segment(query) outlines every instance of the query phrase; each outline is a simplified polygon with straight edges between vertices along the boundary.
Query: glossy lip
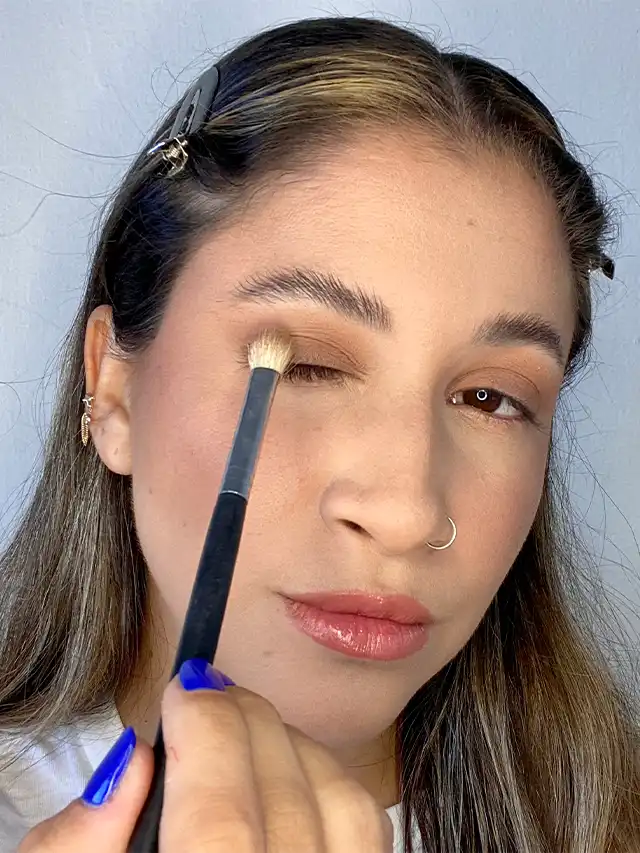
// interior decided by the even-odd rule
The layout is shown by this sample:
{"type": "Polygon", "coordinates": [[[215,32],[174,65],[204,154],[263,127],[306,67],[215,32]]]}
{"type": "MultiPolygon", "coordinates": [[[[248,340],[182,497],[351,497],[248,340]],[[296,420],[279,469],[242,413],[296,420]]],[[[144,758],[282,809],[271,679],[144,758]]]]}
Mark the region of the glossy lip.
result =
{"type": "MultiPolygon", "coordinates": [[[[319,645],[349,657],[384,662],[395,661],[409,657],[421,650],[428,641],[430,633],[428,625],[423,622],[401,622],[351,611],[367,609],[388,613],[391,605],[388,598],[371,602],[371,596],[366,596],[364,603],[361,596],[350,595],[347,600],[324,595],[321,602],[326,606],[330,602],[332,607],[349,607],[350,611],[340,612],[322,609],[315,605],[292,599],[285,599],[286,611],[295,628],[319,645]],[[360,606],[353,603],[360,600],[360,606]]],[[[415,619],[416,603],[412,600],[409,608],[406,600],[400,603],[396,598],[393,609],[396,618],[415,619]]]]}
{"type": "Polygon", "coordinates": [[[426,608],[413,598],[403,595],[392,595],[388,596],[357,591],[344,591],[340,592],[322,592],[299,594],[287,594],[283,596],[290,601],[303,603],[329,613],[360,615],[389,621],[404,625],[425,625],[433,622],[433,617],[426,608]]]}

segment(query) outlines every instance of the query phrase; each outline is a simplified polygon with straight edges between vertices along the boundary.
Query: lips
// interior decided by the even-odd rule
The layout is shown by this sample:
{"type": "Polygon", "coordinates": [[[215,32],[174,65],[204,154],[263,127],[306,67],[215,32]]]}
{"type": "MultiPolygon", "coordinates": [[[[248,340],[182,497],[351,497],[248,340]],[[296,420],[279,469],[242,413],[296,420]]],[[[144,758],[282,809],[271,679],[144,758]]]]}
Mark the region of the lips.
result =
{"type": "Polygon", "coordinates": [[[299,602],[329,613],[357,615],[394,622],[403,625],[424,625],[433,621],[431,614],[424,606],[414,599],[403,595],[396,595],[386,596],[366,593],[345,591],[336,593],[332,592],[323,592],[285,595],[289,600],[299,602]]]}
{"type": "Polygon", "coordinates": [[[358,593],[314,593],[285,598],[285,611],[294,627],[318,645],[348,657],[381,662],[397,661],[412,656],[421,650],[428,642],[430,631],[427,623],[432,619],[425,608],[413,599],[402,596],[381,596],[358,593]]]}

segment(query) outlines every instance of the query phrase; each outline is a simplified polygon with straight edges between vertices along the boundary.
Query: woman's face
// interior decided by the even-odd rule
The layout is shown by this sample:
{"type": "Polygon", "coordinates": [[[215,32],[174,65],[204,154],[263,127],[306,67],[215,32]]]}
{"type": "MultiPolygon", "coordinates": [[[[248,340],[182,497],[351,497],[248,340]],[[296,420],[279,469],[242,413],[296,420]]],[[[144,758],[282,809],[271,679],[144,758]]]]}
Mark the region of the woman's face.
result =
{"type": "Polygon", "coordinates": [[[232,223],[201,246],[178,280],[156,340],[130,370],[118,407],[127,429],[110,432],[108,412],[100,429],[100,384],[96,390],[94,436],[99,451],[112,469],[131,474],[137,529],[151,577],[151,604],[167,638],[166,662],[170,665],[249,376],[245,347],[264,327],[288,331],[298,360],[311,366],[280,382],[249,501],[246,524],[215,663],[241,685],[270,699],[288,722],[333,747],[368,741],[390,726],[414,693],[458,653],[474,632],[523,544],[541,498],[552,417],[575,322],[570,269],[554,206],[537,183],[504,158],[459,162],[435,153],[424,138],[362,138],[317,166],[316,173],[283,177],[255,195],[232,223]],[[355,658],[321,646],[295,628],[287,615],[283,595],[356,589],[384,595],[402,592],[426,606],[433,616],[426,645],[408,657],[387,662],[355,658]],[[294,269],[312,271],[314,296],[296,291],[294,269]],[[458,527],[452,547],[438,552],[425,544],[450,538],[449,515],[458,527]],[[289,285],[268,289],[263,280],[276,270],[289,285]],[[333,276],[333,298],[327,295],[326,277],[333,276]]]}

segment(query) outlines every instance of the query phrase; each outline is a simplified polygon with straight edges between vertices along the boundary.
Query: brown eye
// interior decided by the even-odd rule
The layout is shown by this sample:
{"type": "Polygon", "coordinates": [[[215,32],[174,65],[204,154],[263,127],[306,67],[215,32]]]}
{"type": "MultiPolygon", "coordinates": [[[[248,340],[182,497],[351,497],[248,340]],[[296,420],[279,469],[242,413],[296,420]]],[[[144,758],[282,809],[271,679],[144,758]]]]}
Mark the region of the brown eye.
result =
{"type": "Polygon", "coordinates": [[[532,417],[525,406],[513,398],[496,390],[488,388],[472,388],[454,393],[449,401],[455,405],[469,407],[489,417],[494,417],[498,419],[511,421],[528,419],[532,417]]]}
{"type": "Polygon", "coordinates": [[[478,408],[487,413],[492,414],[499,410],[501,405],[506,400],[505,395],[491,389],[478,388],[480,389],[472,389],[462,392],[462,400],[463,404],[478,408]]]}

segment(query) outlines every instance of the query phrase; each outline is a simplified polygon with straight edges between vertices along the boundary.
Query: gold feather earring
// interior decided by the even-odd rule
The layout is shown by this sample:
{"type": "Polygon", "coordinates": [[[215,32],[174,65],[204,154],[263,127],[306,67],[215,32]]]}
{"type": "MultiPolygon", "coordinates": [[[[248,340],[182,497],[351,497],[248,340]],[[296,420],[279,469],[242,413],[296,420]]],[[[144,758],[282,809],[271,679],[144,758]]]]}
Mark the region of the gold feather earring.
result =
{"type": "Polygon", "coordinates": [[[91,420],[92,405],[94,400],[94,396],[87,395],[81,400],[86,407],[81,419],[81,434],[82,444],[86,447],[89,440],[89,427],[91,420]]]}

